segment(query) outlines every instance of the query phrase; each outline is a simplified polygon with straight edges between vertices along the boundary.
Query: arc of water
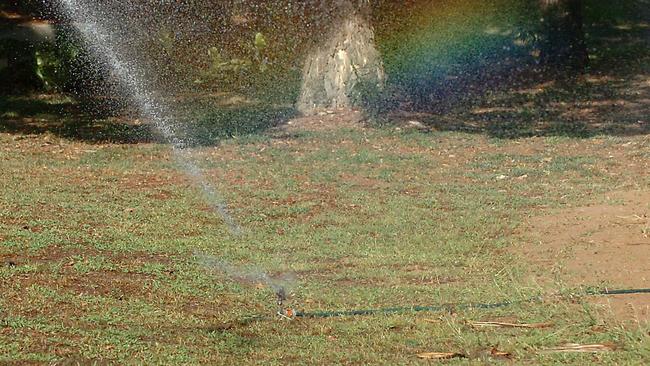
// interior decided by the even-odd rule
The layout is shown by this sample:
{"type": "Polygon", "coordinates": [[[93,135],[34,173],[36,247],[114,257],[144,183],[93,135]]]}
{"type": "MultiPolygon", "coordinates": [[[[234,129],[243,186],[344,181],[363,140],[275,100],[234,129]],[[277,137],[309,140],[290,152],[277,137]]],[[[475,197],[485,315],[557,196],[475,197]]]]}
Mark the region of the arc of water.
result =
{"type": "MultiPolygon", "coordinates": [[[[175,157],[185,172],[202,191],[214,209],[221,217],[231,232],[236,235],[241,234],[242,229],[230,214],[225,203],[214,186],[209,183],[200,168],[189,156],[188,149],[191,145],[191,141],[181,138],[173,111],[168,108],[166,104],[158,102],[154,92],[156,89],[148,84],[144,71],[135,61],[130,61],[125,53],[120,52],[120,43],[114,39],[114,35],[103,27],[100,15],[93,12],[90,7],[81,0],[60,0],[64,13],[72,19],[90,50],[105,60],[113,70],[118,80],[129,94],[131,100],[139,110],[141,115],[147,119],[151,120],[156,128],[171,145],[175,157]]],[[[289,274],[276,275],[272,277],[260,269],[252,267],[242,267],[233,265],[195,250],[194,254],[199,263],[209,270],[218,270],[234,280],[247,283],[256,282],[263,283],[275,291],[280,296],[286,297],[286,287],[296,280],[289,274]]]]}
{"type": "Polygon", "coordinates": [[[241,234],[241,228],[229,212],[224,200],[213,185],[209,183],[199,166],[189,158],[185,150],[189,147],[191,141],[181,138],[176,128],[177,124],[173,112],[162,103],[158,102],[153,92],[155,89],[146,83],[145,73],[136,62],[130,61],[119,49],[119,43],[102,25],[101,21],[102,17],[91,10],[90,6],[79,0],[60,0],[63,12],[72,20],[75,26],[80,32],[88,48],[101,58],[105,60],[112,69],[119,82],[129,94],[129,98],[139,110],[140,114],[147,119],[153,122],[154,126],[171,145],[178,162],[195,184],[199,186],[210,204],[221,217],[232,234],[241,234]]]}

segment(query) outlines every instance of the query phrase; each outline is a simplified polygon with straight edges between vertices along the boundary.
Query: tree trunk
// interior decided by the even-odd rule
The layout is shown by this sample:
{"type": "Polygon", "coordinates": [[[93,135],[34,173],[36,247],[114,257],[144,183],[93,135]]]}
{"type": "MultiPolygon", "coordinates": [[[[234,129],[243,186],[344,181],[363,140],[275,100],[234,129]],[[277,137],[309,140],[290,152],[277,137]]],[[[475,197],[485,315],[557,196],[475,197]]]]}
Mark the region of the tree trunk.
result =
{"type": "Polygon", "coordinates": [[[548,67],[556,67],[578,71],[584,70],[588,63],[588,52],[586,46],[583,25],[583,0],[541,0],[541,4],[543,16],[543,24],[544,40],[542,45],[540,58],[542,64],[548,67]]]}
{"type": "Polygon", "coordinates": [[[354,107],[358,102],[354,96],[361,83],[368,83],[373,86],[381,88],[386,80],[380,56],[374,44],[374,32],[368,19],[368,9],[366,4],[356,8],[349,2],[336,11],[341,14],[350,14],[336,22],[327,39],[309,54],[304,65],[301,90],[297,105],[297,110],[306,115],[312,115],[323,109],[344,109],[354,107]]]}

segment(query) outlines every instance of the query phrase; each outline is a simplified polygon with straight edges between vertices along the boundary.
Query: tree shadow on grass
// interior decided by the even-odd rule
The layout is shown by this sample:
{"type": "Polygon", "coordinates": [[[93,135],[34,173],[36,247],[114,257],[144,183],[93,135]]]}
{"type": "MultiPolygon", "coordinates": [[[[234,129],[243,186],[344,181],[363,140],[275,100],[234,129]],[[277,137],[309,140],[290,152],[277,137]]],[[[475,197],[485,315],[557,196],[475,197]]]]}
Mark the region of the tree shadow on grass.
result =
{"type": "Polygon", "coordinates": [[[181,124],[183,128],[180,137],[185,139],[190,145],[199,146],[209,146],[217,144],[219,140],[260,133],[284,123],[296,116],[297,112],[292,106],[284,106],[260,104],[240,106],[217,106],[199,107],[193,112],[184,113],[188,116],[186,121],[181,124]]]}
{"type": "MultiPolygon", "coordinates": [[[[18,135],[27,135],[50,134],[67,139],[95,143],[132,144],[154,142],[166,142],[151,124],[131,116],[123,110],[111,114],[111,109],[98,108],[91,112],[72,99],[58,95],[35,95],[13,96],[0,95],[0,132],[18,135]]],[[[185,106],[181,109],[184,117],[178,121],[179,125],[175,129],[179,132],[179,137],[192,146],[209,146],[218,144],[221,139],[261,132],[269,128],[277,126],[296,114],[292,107],[261,105],[246,105],[214,106],[198,105],[194,107],[185,106]]]]}
{"type": "Polygon", "coordinates": [[[634,135],[650,133],[648,114],[650,107],[650,90],[645,76],[640,75],[623,79],[606,75],[588,75],[578,80],[570,82],[554,81],[541,82],[529,87],[510,90],[492,95],[470,108],[457,109],[446,115],[448,124],[444,126],[434,120],[432,125],[445,129],[458,129],[473,132],[484,132],[491,136],[506,138],[552,135],[560,135],[576,137],[587,137],[600,134],[615,135],[634,135]]]}
{"type": "Polygon", "coordinates": [[[102,114],[84,113],[78,103],[72,99],[59,95],[0,95],[0,132],[18,135],[31,135],[50,134],[67,139],[84,141],[94,143],[136,143],[153,141],[154,137],[147,126],[128,119],[102,114]]]}
{"type": "Polygon", "coordinates": [[[415,119],[437,130],[453,130],[487,134],[494,137],[511,138],[552,135],[587,137],[595,135],[634,135],[650,133],[650,26],[647,21],[650,10],[642,9],[636,14],[630,14],[630,8],[624,8],[615,20],[610,14],[589,24],[587,30],[591,61],[590,69],[583,75],[568,77],[559,70],[535,70],[534,65],[510,65],[500,69],[492,68],[473,75],[461,75],[441,82],[427,106],[413,109],[415,113],[397,113],[397,119],[415,119]]]}

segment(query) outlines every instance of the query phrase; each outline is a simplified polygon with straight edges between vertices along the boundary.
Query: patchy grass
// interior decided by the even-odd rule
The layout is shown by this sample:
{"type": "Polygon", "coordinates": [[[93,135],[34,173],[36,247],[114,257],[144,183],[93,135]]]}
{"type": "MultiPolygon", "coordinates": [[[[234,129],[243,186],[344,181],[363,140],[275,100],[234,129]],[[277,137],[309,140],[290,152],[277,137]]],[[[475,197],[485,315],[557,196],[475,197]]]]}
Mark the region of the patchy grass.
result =
{"type": "Polygon", "coordinates": [[[292,363],[406,364],[422,362],[415,354],[432,351],[460,352],[468,356],[457,363],[477,364],[502,360],[490,352],[494,347],[519,363],[639,363],[650,358],[647,325],[624,326],[566,288],[548,289],[529,281],[527,263],[513,248],[526,235],[517,230],[522,220],[550,209],[586,204],[608,191],[650,188],[647,159],[650,149],[646,136],[573,138],[553,136],[511,140],[454,132],[420,133],[387,129],[344,128],[300,131],[290,134],[279,131],[224,141],[221,145],[194,148],[192,155],[229,204],[234,217],[246,228],[242,236],[232,236],[175,163],[166,146],[143,142],[130,145],[72,139],[51,133],[25,134],[15,131],[0,134],[0,158],[3,166],[0,217],[0,362],[90,362],[190,364],[281,364],[292,363]],[[250,316],[274,314],[276,301],[268,288],[237,282],[207,270],[193,259],[195,249],[239,266],[261,268],[272,274],[295,273],[294,307],[307,311],[517,300],[556,292],[562,295],[491,310],[469,309],[436,313],[417,313],[287,321],[269,318],[250,321],[250,316]],[[602,343],[616,344],[615,352],[592,354],[552,354],[541,350],[566,343],[602,343]],[[498,319],[521,322],[551,322],[553,327],[541,329],[473,329],[468,321],[498,319]]]}

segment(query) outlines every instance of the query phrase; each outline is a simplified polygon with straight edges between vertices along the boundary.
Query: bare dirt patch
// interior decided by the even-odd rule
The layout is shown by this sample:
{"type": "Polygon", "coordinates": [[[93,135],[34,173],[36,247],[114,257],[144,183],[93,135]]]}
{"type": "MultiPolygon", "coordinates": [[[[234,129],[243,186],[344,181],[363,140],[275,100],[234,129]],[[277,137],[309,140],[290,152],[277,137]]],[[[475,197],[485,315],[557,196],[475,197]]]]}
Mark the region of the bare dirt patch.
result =
{"type": "Polygon", "coordinates": [[[295,118],[282,125],[277,128],[277,132],[291,133],[307,131],[320,131],[335,130],[343,128],[355,129],[359,129],[363,128],[364,115],[359,111],[335,110],[325,110],[313,116],[307,116],[295,118]]]}
{"type": "MultiPolygon", "coordinates": [[[[530,233],[522,250],[524,255],[536,266],[532,273],[536,281],[547,287],[552,285],[553,280],[567,286],[595,286],[615,288],[650,288],[650,214],[650,192],[646,190],[611,193],[605,196],[604,202],[582,207],[564,209],[550,214],[529,219],[526,225],[526,231],[530,233]]],[[[592,301],[617,319],[644,322],[650,321],[650,294],[632,294],[601,297],[594,297],[592,301]]]]}

